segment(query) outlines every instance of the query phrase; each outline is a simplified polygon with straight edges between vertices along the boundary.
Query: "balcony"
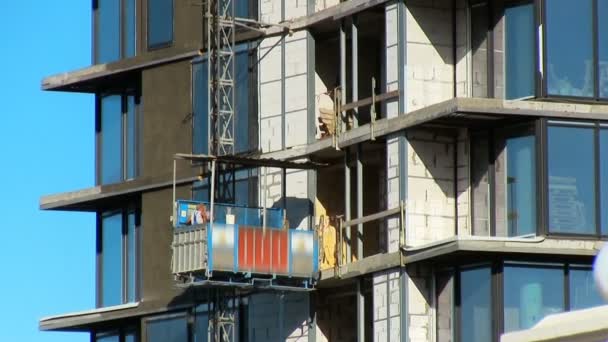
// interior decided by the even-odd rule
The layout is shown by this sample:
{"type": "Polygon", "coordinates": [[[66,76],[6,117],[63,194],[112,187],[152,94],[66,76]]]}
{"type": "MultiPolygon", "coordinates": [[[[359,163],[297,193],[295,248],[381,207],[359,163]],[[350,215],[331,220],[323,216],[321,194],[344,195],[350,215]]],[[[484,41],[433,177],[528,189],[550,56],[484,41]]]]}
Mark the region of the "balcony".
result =
{"type": "Polygon", "coordinates": [[[318,244],[315,232],[291,229],[284,226],[285,218],[285,211],[277,208],[254,208],[225,204],[190,201],[177,200],[176,205],[176,221],[174,229],[172,248],[173,252],[172,271],[176,279],[183,281],[232,283],[243,285],[253,285],[260,281],[269,282],[284,281],[306,287],[310,286],[315,275],[318,271],[318,244]],[[201,224],[190,224],[190,219],[200,204],[209,209],[209,213],[204,215],[208,221],[201,224]]]}

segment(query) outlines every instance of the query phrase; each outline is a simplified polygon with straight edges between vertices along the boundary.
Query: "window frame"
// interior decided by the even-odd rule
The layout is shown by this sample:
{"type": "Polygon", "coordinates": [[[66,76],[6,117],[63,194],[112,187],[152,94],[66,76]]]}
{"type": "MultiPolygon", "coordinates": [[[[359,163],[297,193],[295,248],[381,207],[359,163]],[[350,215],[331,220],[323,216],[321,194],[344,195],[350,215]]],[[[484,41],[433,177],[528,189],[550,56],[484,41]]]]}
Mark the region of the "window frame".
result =
{"type": "MultiPolygon", "coordinates": [[[[602,96],[600,90],[599,57],[600,43],[599,24],[600,20],[599,13],[599,0],[592,0],[592,43],[593,85],[594,89],[591,97],[568,95],[557,95],[549,94],[547,73],[548,65],[547,40],[547,0],[506,0],[502,6],[488,0],[488,18],[493,18],[505,20],[505,11],[507,7],[529,4],[533,4],[534,18],[534,68],[535,72],[534,79],[534,92],[531,96],[513,100],[541,99],[570,100],[586,103],[608,102],[608,93],[602,96]]],[[[506,60],[504,56],[502,66],[497,65],[494,56],[496,26],[489,25],[487,39],[487,79],[487,98],[506,98],[506,84],[508,76],[506,72],[506,60]],[[503,77],[502,94],[498,94],[492,81],[496,78],[497,68],[502,68],[503,77]]],[[[471,5],[467,6],[469,38],[468,45],[469,53],[473,48],[470,36],[472,28],[471,17],[471,5]]],[[[470,60],[471,69],[468,73],[469,81],[468,89],[472,92],[473,66],[470,60]]],[[[506,32],[503,27],[502,41],[504,45],[506,32]]],[[[484,2],[483,0],[477,2],[484,2]]]]}
{"type": "Polygon", "coordinates": [[[542,72],[540,97],[565,100],[568,99],[573,99],[583,101],[608,101],[608,97],[600,97],[599,82],[599,48],[598,19],[598,0],[591,0],[592,12],[592,47],[593,81],[593,96],[589,97],[569,95],[557,95],[549,94],[548,90],[547,69],[548,64],[547,41],[547,0],[534,0],[540,3],[536,6],[541,18],[542,26],[542,49],[543,53],[542,55],[543,65],[542,72]]]}
{"type": "MultiPolygon", "coordinates": [[[[537,162],[535,166],[535,174],[534,178],[536,194],[536,209],[535,207],[536,232],[537,236],[540,232],[539,228],[542,224],[543,206],[540,198],[543,197],[541,184],[543,180],[541,177],[543,166],[539,161],[542,160],[543,152],[540,144],[538,132],[542,129],[539,119],[534,121],[524,121],[496,129],[492,128],[469,132],[469,139],[475,136],[487,139],[488,145],[488,168],[487,172],[488,182],[488,236],[497,236],[497,197],[496,184],[497,180],[496,165],[498,161],[498,157],[496,149],[498,138],[506,138],[512,136],[520,136],[523,132],[530,131],[535,140],[535,144],[534,157],[537,162]]],[[[475,217],[475,202],[473,194],[471,192],[471,204],[469,208],[469,214],[473,222],[475,217]]],[[[477,162],[473,158],[472,152],[469,156],[469,167],[477,162]]],[[[473,189],[472,176],[469,180],[469,187],[473,189]]],[[[507,229],[508,222],[504,222],[505,232],[507,229]]],[[[507,210],[506,201],[504,204],[505,215],[507,210]]]]}
{"type": "Polygon", "coordinates": [[[119,29],[119,41],[117,42],[119,53],[118,59],[113,60],[101,63],[98,62],[97,58],[98,48],[97,39],[99,31],[99,13],[98,9],[100,0],[92,0],[92,13],[91,61],[93,65],[113,63],[122,59],[131,58],[138,55],[138,45],[139,41],[137,38],[138,35],[137,28],[139,4],[139,1],[135,0],[114,0],[120,2],[119,7],[119,29]],[[128,12],[127,10],[129,1],[133,1],[134,10],[133,23],[134,28],[133,45],[133,53],[132,57],[127,54],[128,50],[127,46],[128,42],[126,38],[128,34],[127,16],[128,12]]]}
{"type": "Polygon", "coordinates": [[[126,336],[132,333],[135,337],[135,340],[138,342],[142,341],[139,326],[134,324],[135,325],[130,325],[121,327],[117,329],[113,329],[99,330],[91,331],[90,336],[90,342],[97,342],[98,334],[103,335],[100,337],[110,336],[114,335],[118,337],[118,342],[126,342],[127,340],[126,336]]]}
{"type": "Polygon", "coordinates": [[[103,257],[104,249],[102,241],[103,237],[103,219],[104,215],[109,213],[113,215],[117,214],[121,215],[121,266],[121,303],[119,305],[138,302],[141,298],[141,262],[142,258],[141,253],[141,240],[142,236],[141,225],[141,210],[139,205],[131,204],[123,208],[117,209],[101,210],[96,213],[96,289],[95,300],[97,308],[101,308],[108,307],[103,305],[103,284],[104,280],[103,275],[103,257]],[[129,282],[129,275],[131,271],[129,268],[129,241],[135,241],[134,262],[134,285],[129,282]],[[134,214],[134,236],[129,237],[129,215],[134,214]],[[133,302],[129,300],[129,288],[132,284],[134,292],[133,302]]]}
{"type": "MultiPolygon", "coordinates": [[[[562,238],[604,240],[608,239],[608,234],[602,234],[601,190],[601,178],[600,174],[601,170],[600,135],[600,130],[607,124],[597,120],[592,121],[588,120],[580,120],[554,121],[546,119],[542,119],[544,128],[544,135],[542,138],[543,149],[542,162],[544,164],[543,187],[541,191],[541,195],[544,199],[543,223],[544,223],[540,232],[548,236],[562,238]],[[593,160],[594,182],[595,183],[594,190],[595,230],[594,234],[571,233],[559,232],[551,232],[549,224],[549,206],[548,193],[549,189],[548,144],[548,130],[550,126],[555,127],[587,127],[593,130],[593,137],[594,153],[593,160]]],[[[603,219],[608,221],[608,213],[603,219]]]]}
{"type": "MultiPolygon", "coordinates": [[[[533,121],[522,122],[496,129],[492,128],[477,131],[473,130],[469,132],[469,140],[472,141],[475,136],[487,137],[489,157],[488,170],[488,188],[489,208],[488,218],[489,224],[488,228],[489,232],[488,236],[496,236],[496,227],[497,205],[495,184],[496,180],[496,172],[495,168],[496,156],[495,148],[499,131],[505,132],[504,136],[508,136],[512,132],[520,132],[527,125],[533,126],[536,148],[535,180],[536,184],[536,236],[588,240],[608,240],[608,212],[602,218],[602,202],[601,193],[602,189],[601,174],[601,165],[602,151],[600,151],[600,132],[604,130],[608,131],[608,121],[594,120],[578,120],[574,119],[560,120],[551,120],[547,118],[541,118],[533,121]],[[549,198],[548,193],[549,189],[548,150],[548,132],[549,126],[570,127],[588,127],[594,129],[594,146],[595,150],[593,159],[595,180],[594,192],[596,225],[594,234],[551,232],[549,225],[549,198]],[[602,222],[606,223],[607,228],[602,231],[602,222]]],[[[468,208],[472,223],[475,219],[475,199],[471,192],[471,204],[468,208]]],[[[473,157],[472,152],[469,156],[469,167],[478,162],[473,157]]],[[[473,190],[473,177],[469,177],[469,186],[473,190]]],[[[473,143],[470,148],[474,148],[473,143]]]]}
{"type": "Polygon", "coordinates": [[[95,130],[96,134],[95,141],[95,183],[102,186],[131,181],[137,179],[140,175],[141,171],[142,149],[142,126],[141,95],[136,91],[131,90],[120,93],[97,93],[95,99],[95,130]],[[104,133],[102,129],[102,99],[109,96],[121,96],[121,109],[120,148],[121,154],[120,159],[120,179],[116,182],[103,183],[103,165],[102,144],[103,146],[104,133]],[[129,98],[132,97],[134,106],[133,111],[134,134],[132,147],[134,154],[132,162],[134,177],[129,176],[129,155],[128,151],[129,131],[128,119],[129,111],[129,98]]]}
{"type": "Polygon", "coordinates": [[[153,51],[170,47],[174,46],[175,38],[175,0],[167,0],[171,2],[171,37],[170,41],[153,44],[150,43],[151,32],[150,13],[150,8],[153,6],[150,6],[151,1],[155,0],[146,0],[146,47],[147,51],[153,51]]]}
{"type": "MultiPolygon", "coordinates": [[[[450,266],[440,269],[441,274],[448,274],[452,276],[453,287],[451,289],[453,297],[452,303],[451,320],[453,322],[451,335],[454,342],[462,341],[462,327],[461,306],[462,302],[461,291],[461,271],[484,268],[490,269],[491,302],[490,302],[492,341],[500,341],[500,337],[504,330],[504,311],[505,307],[504,302],[505,296],[504,279],[504,270],[505,266],[525,267],[536,268],[551,268],[561,270],[561,275],[563,282],[563,297],[564,313],[573,310],[570,301],[570,270],[585,270],[592,271],[592,265],[579,262],[572,262],[572,260],[559,260],[558,262],[531,260],[528,258],[518,258],[517,257],[504,259],[494,258],[486,262],[466,264],[450,266]]],[[[440,293],[437,290],[437,286],[438,279],[434,276],[434,293],[433,294],[435,303],[438,303],[440,293]]],[[[437,320],[438,310],[435,310],[435,318],[437,320]]]]}

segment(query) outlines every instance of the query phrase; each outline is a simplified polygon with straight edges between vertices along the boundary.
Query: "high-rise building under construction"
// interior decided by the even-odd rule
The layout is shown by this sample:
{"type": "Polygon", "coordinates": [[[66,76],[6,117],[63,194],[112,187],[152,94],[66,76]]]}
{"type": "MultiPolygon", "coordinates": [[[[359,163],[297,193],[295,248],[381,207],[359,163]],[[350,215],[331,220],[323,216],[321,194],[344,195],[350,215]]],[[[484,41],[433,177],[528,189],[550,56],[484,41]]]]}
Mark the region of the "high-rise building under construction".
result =
{"type": "Polygon", "coordinates": [[[93,342],[306,341],[453,341],[472,342],[499,341],[502,333],[530,328],[548,314],[601,305],[591,274],[591,264],[608,231],[608,42],[602,13],[608,10],[607,0],[398,0],[204,0],[93,0],[93,66],[44,78],[42,89],[95,94],[95,187],[41,197],[40,209],[96,212],[96,292],[96,309],[40,319],[41,330],[90,332],[93,342]]]}

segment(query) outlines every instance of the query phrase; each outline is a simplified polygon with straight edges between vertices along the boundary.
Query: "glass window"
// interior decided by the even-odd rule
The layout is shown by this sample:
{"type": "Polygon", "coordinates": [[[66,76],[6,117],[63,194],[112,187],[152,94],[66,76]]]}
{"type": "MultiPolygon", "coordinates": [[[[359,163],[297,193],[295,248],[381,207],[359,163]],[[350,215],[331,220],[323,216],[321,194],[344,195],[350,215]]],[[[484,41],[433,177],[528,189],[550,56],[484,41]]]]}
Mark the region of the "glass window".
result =
{"type": "Polygon", "coordinates": [[[106,63],[120,59],[120,1],[114,0],[97,0],[96,16],[95,57],[95,64],[106,63]]]}
{"type": "Polygon", "coordinates": [[[505,94],[506,99],[514,99],[533,96],[535,92],[535,63],[534,59],[535,53],[535,35],[534,8],[532,3],[506,7],[505,10],[505,71],[506,75],[505,80],[506,83],[505,94]]]}
{"type": "Polygon", "coordinates": [[[207,61],[203,60],[202,62],[195,63],[192,65],[193,75],[192,79],[193,83],[192,87],[193,91],[192,95],[193,107],[193,144],[192,148],[194,154],[209,154],[208,146],[209,142],[208,119],[208,68],[207,61]]]}
{"type": "Polygon", "coordinates": [[[186,316],[179,316],[177,317],[148,320],[146,326],[146,334],[148,342],[179,342],[188,341],[188,330],[186,316]]]}
{"type": "Polygon", "coordinates": [[[113,62],[122,58],[135,56],[136,50],[135,42],[136,34],[135,24],[136,20],[136,9],[135,0],[94,0],[95,40],[95,51],[94,62],[97,64],[113,62]]]}
{"type": "Polygon", "coordinates": [[[125,342],[137,342],[137,338],[135,333],[129,333],[125,335],[125,342]]]}
{"type": "Polygon", "coordinates": [[[504,280],[504,332],[508,332],[530,328],[547,315],[557,313],[564,311],[564,279],[563,268],[547,268],[526,266],[510,265],[505,265],[503,274],[504,280]]]}
{"type": "Polygon", "coordinates": [[[102,235],[102,271],[101,269],[102,285],[101,306],[104,307],[122,304],[122,266],[123,262],[122,255],[122,215],[119,213],[111,213],[102,215],[102,225],[101,229],[102,235]]]}
{"type": "Polygon", "coordinates": [[[460,294],[461,339],[462,341],[479,342],[492,341],[491,290],[491,271],[489,267],[461,271],[460,294]]]}
{"type": "MultiPolygon", "coordinates": [[[[505,201],[506,215],[503,222],[506,222],[507,236],[518,236],[536,233],[536,184],[535,149],[536,147],[534,135],[524,135],[520,136],[509,137],[505,141],[505,147],[506,165],[502,165],[506,172],[502,172],[504,177],[500,180],[506,189],[503,193],[506,194],[505,201]]],[[[497,173],[501,172],[497,168],[497,173]]]]}
{"type": "Polygon", "coordinates": [[[598,18],[598,42],[599,74],[599,96],[603,98],[608,98],[608,0],[598,0],[598,9],[597,13],[599,13],[598,18]]]}
{"type": "Polygon", "coordinates": [[[137,254],[136,256],[137,248],[137,241],[136,228],[135,213],[132,212],[127,215],[127,252],[126,250],[127,258],[127,302],[135,302],[137,293],[136,289],[137,279],[137,254]]]}
{"type": "Polygon", "coordinates": [[[207,312],[202,313],[196,313],[195,317],[194,330],[194,335],[193,342],[208,342],[209,317],[207,312]]]}
{"type": "Polygon", "coordinates": [[[604,305],[605,302],[600,295],[595,285],[592,268],[571,268],[569,272],[569,285],[570,295],[569,293],[570,310],[582,309],[597,306],[604,305]]]}
{"type": "Polygon", "coordinates": [[[137,240],[137,225],[135,212],[131,211],[114,211],[101,214],[101,266],[100,273],[101,283],[99,307],[104,307],[122,304],[128,302],[136,302],[138,293],[137,288],[138,284],[137,277],[138,273],[137,240]]]}
{"type": "Polygon", "coordinates": [[[548,182],[549,232],[560,233],[594,234],[596,230],[595,202],[594,131],[592,127],[572,127],[550,126],[548,130],[548,182]]]}
{"type": "Polygon", "coordinates": [[[148,48],[153,48],[166,46],[171,44],[173,40],[173,0],[148,0],[148,48]]]}
{"type": "Polygon", "coordinates": [[[125,0],[124,9],[125,7],[125,13],[124,18],[125,22],[124,27],[125,27],[124,40],[125,57],[131,57],[135,56],[136,52],[136,7],[135,0],[125,0]]]}
{"type": "Polygon", "coordinates": [[[608,235],[608,129],[600,129],[599,134],[599,146],[600,152],[599,156],[600,188],[600,202],[601,216],[601,235],[608,235]]]}
{"type": "Polygon", "coordinates": [[[137,177],[139,161],[138,156],[139,140],[138,131],[138,104],[135,96],[110,95],[101,97],[99,109],[100,121],[100,157],[98,161],[100,164],[99,173],[99,184],[109,184],[119,182],[137,177]]]}
{"type": "Polygon", "coordinates": [[[95,335],[95,341],[98,342],[120,342],[120,336],[116,333],[112,334],[104,333],[103,334],[99,333],[95,335]]]}
{"type": "Polygon", "coordinates": [[[101,130],[102,134],[101,139],[101,183],[106,184],[118,182],[122,179],[122,170],[121,166],[122,156],[122,146],[121,142],[122,132],[122,116],[121,97],[116,95],[106,96],[101,99],[100,111],[101,119],[101,130]]]}
{"type": "Polygon", "coordinates": [[[548,95],[558,95],[588,97],[594,97],[593,35],[593,17],[592,0],[547,0],[546,5],[546,68],[548,95]]]}
{"type": "Polygon", "coordinates": [[[125,162],[127,170],[126,179],[132,179],[136,177],[137,173],[137,150],[138,146],[137,141],[137,121],[135,97],[133,96],[127,96],[127,107],[126,114],[127,118],[126,123],[126,153],[127,153],[125,162]]]}

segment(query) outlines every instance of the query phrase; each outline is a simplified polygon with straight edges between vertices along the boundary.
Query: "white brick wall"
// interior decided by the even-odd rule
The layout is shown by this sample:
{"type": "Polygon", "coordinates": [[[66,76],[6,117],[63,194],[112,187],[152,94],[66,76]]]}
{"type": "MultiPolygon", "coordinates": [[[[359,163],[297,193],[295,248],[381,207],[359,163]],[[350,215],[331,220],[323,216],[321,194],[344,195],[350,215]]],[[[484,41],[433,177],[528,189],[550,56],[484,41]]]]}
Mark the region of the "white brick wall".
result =
{"type": "Polygon", "coordinates": [[[248,317],[248,340],[258,342],[284,341],[295,342],[308,341],[309,298],[308,294],[302,293],[287,293],[283,294],[275,293],[264,293],[252,295],[249,300],[248,317]]]}
{"type": "Polygon", "coordinates": [[[400,341],[400,314],[401,310],[400,305],[399,271],[387,271],[374,274],[373,285],[373,327],[374,331],[373,336],[375,342],[396,341],[400,341]]]}
{"type": "Polygon", "coordinates": [[[452,22],[451,1],[444,0],[434,1],[428,1],[417,0],[407,2],[407,61],[408,66],[407,79],[407,111],[411,111],[452,98],[453,94],[453,61],[452,22]]]}

